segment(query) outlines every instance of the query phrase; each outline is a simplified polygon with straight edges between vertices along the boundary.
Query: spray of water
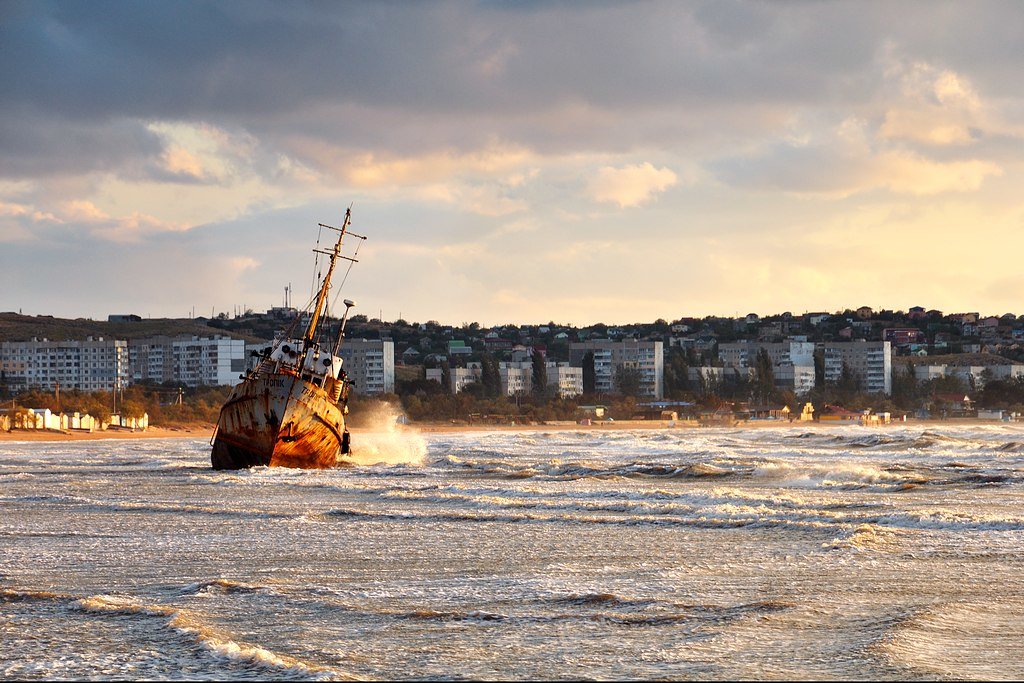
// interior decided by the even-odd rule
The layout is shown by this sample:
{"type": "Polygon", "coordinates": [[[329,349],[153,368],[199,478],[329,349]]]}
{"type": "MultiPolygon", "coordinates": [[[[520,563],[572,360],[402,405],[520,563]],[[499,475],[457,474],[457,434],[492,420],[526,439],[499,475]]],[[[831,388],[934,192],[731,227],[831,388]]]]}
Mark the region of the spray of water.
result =
{"type": "Polygon", "coordinates": [[[389,464],[421,465],[425,460],[427,449],[426,441],[416,429],[400,423],[402,413],[394,406],[384,401],[360,405],[358,420],[352,427],[352,449],[351,460],[360,465],[389,464]]]}

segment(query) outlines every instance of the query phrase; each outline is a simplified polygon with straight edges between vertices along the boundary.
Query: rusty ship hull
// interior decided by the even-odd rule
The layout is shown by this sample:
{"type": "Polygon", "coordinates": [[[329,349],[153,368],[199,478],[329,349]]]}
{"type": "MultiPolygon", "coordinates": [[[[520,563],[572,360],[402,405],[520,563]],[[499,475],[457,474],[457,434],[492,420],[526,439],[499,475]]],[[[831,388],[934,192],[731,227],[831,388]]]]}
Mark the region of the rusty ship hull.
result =
{"type": "Polygon", "coordinates": [[[348,436],[343,408],[333,401],[328,393],[316,383],[289,372],[275,372],[249,379],[236,387],[221,410],[214,439],[211,460],[214,469],[239,469],[257,466],[273,466],[312,469],[334,468],[348,451],[348,436]]]}
{"type": "Polygon", "coordinates": [[[350,453],[349,436],[345,423],[350,384],[339,353],[349,312],[356,302],[344,299],[345,312],[334,336],[325,322],[329,314],[328,299],[333,274],[339,258],[355,264],[356,258],[341,255],[343,239],[348,234],[363,241],[366,237],[349,232],[351,213],[348,209],[341,229],[319,223],[320,228],[340,232],[332,250],[313,249],[315,253],[329,256],[329,266],[310,309],[305,331],[300,338],[292,338],[291,333],[304,317],[297,315],[288,331],[270,346],[250,354],[259,360],[252,369],[244,373],[221,410],[212,442],[211,463],[214,470],[238,469],[260,466],[318,469],[338,466],[340,457],[350,453]]]}

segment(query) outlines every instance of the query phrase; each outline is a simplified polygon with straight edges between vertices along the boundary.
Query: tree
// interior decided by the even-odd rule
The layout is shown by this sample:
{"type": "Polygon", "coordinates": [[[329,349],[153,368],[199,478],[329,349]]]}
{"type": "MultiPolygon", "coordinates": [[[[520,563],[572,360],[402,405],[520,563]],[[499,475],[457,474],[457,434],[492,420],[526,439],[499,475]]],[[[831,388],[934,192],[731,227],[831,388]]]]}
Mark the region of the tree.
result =
{"type": "Polygon", "coordinates": [[[920,393],[913,365],[906,363],[901,370],[898,366],[893,369],[892,385],[892,401],[899,409],[908,410],[916,408],[920,393]]]}
{"type": "Polygon", "coordinates": [[[680,346],[671,346],[667,355],[664,372],[665,397],[671,399],[677,399],[682,398],[684,393],[689,389],[688,373],[689,369],[686,352],[680,346]]]}
{"type": "Polygon", "coordinates": [[[441,365],[441,383],[445,392],[450,394],[452,393],[451,370],[450,364],[446,361],[443,361],[441,365]]]}
{"type": "Polygon", "coordinates": [[[495,358],[491,354],[485,353],[481,360],[481,382],[483,389],[484,396],[491,398],[495,398],[501,396],[501,378],[499,366],[495,358]]]}
{"type": "Polygon", "coordinates": [[[760,348],[756,357],[752,382],[753,394],[760,403],[765,404],[770,400],[775,390],[773,365],[767,349],[760,348]]]}
{"type": "Polygon", "coordinates": [[[626,396],[636,397],[640,395],[642,379],[639,368],[625,365],[620,365],[616,368],[615,377],[615,381],[616,387],[620,393],[626,396]]]}
{"type": "Polygon", "coordinates": [[[859,391],[861,384],[860,379],[856,372],[844,361],[842,367],[840,377],[837,383],[837,388],[841,395],[847,398],[859,391]]]}
{"type": "Polygon", "coordinates": [[[596,374],[594,352],[588,351],[582,360],[583,380],[583,393],[590,394],[596,393],[596,374]]]}
{"type": "Polygon", "coordinates": [[[535,349],[532,356],[532,374],[533,392],[536,397],[543,398],[546,396],[547,388],[547,372],[546,363],[543,355],[535,349]]]}

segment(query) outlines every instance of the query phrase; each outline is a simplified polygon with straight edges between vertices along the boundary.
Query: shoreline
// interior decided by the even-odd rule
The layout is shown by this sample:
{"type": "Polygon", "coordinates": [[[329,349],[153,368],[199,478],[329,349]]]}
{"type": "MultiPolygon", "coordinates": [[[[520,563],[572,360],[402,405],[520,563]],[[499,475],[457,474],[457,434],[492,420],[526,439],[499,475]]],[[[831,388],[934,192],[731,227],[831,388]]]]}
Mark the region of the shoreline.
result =
{"type": "MultiPolygon", "coordinates": [[[[866,430],[887,429],[903,426],[924,428],[948,426],[1019,426],[1024,431],[1024,423],[972,418],[952,418],[941,420],[921,420],[895,421],[888,424],[859,425],[855,423],[839,422],[755,420],[729,425],[702,426],[686,422],[671,423],[658,420],[629,420],[610,422],[595,422],[589,425],[566,422],[530,424],[478,424],[414,423],[384,428],[375,425],[363,428],[351,427],[353,435],[385,431],[437,433],[572,431],[683,430],[699,432],[710,429],[777,429],[827,430],[839,427],[855,426],[866,430]]],[[[195,424],[181,427],[150,427],[145,431],[113,430],[90,432],[66,432],[51,430],[26,430],[0,431],[0,442],[44,442],[152,439],[211,439],[214,431],[213,424],[195,424]]]]}
{"type": "Polygon", "coordinates": [[[197,424],[180,427],[150,427],[145,430],[134,431],[127,429],[112,429],[91,432],[83,431],[68,431],[17,429],[10,431],[0,431],[0,442],[37,442],[150,439],[183,438],[210,438],[213,434],[214,425],[197,424]]]}

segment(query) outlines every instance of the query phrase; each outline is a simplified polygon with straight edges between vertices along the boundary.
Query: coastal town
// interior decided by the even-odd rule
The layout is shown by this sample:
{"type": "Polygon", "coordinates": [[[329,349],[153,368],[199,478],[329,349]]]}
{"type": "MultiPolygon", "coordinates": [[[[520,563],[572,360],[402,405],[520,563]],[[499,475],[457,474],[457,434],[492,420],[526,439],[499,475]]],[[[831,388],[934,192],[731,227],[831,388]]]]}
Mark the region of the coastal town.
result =
{"type": "MultiPolygon", "coordinates": [[[[975,312],[950,314],[915,306],[905,312],[863,307],[841,311],[761,316],[686,318],[625,325],[505,325],[488,328],[472,322],[458,326],[352,316],[341,353],[357,397],[396,400],[412,418],[468,421],[652,419],[727,425],[738,420],[806,420],[875,423],[899,420],[959,417],[1010,421],[1018,418],[1024,393],[1024,315],[985,316],[975,312]]],[[[198,389],[236,385],[257,358],[301,321],[302,312],[284,305],[259,314],[248,310],[189,320],[151,321],[132,314],[112,314],[105,322],[0,313],[0,399],[11,403],[0,415],[0,428],[20,426],[51,429],[146,428],[151,417],[147,412],[118,410],[117,400],[130,387],[155,387],[165,403],[182,403],[198,389]],[[111,395],[110,408],[98,416],[61,411],[60,391],[111,395]],[[21,406],[24,395],[52,395],[58,400],[49,407],[21,406]]]]}

